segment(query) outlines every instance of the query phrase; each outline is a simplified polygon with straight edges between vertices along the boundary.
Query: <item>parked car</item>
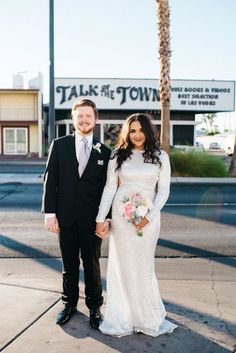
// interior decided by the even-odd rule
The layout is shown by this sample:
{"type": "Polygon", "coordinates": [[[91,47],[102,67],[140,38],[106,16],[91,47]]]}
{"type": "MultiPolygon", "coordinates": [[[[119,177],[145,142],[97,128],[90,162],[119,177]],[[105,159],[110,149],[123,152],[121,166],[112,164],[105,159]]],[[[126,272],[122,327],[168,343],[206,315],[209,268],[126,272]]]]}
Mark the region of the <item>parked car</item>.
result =
{"type": "Polygon", "coordinates": [[[221,150],[221,145],[217,142],[213,142],[209,144],[209,150],[221,150]]]}

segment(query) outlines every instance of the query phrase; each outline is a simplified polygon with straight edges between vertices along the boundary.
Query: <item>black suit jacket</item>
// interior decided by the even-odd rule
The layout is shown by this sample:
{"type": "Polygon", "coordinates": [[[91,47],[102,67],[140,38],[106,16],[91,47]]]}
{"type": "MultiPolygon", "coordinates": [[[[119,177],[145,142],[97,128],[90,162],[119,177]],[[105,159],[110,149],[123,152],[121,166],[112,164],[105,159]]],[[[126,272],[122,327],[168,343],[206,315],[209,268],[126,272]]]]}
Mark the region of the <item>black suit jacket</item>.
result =
{"type": "MultiPolygon", "coordinates": [[[[88,163],[81,177],[78,172],[78,162],[76,157],[75,142],[75,135],[73,134],[54,140],[51,146],[44,176],[44,185],[42,205],[42,212],[49,213],[55,213],[58,219],[60,226],[71,226],[75,221],[84,228],[94,227],[95,222],[102,193],[106,180],[107,165],[109,160],[111,151],[102,143],[100,148],[101,154],[97,149],[92,148],[88,163]]],[[[94,139],[93,144],[96,144],[98,141],[94,139]]]]}

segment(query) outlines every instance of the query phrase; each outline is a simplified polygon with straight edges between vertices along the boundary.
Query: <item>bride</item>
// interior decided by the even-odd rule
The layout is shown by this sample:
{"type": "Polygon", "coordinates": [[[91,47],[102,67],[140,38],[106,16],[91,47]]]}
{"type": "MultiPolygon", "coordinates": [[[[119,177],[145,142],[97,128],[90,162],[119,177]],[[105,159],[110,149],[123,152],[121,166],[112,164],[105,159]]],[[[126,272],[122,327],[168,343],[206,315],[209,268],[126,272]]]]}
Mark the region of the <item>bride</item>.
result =
{"type": "Polygon", "coordinates": [[[108,166],[106,185],[104,189],[96,221],[97,225],[96,232],[103,240],[105,236],[104,231],[105,220],[112,204],[112,219],[109,234],[109,253],[107,275],[107,301],[104,319],[99,329],[102,333],[121,337],[137,331],[155,337],[161,334],[172,332],[177,326],[165,319],[166,314],[164,306],[160,296],[154,265],[154,255],[160,228],[160,211],[166,202],[169,195],[170,181],[170,168],[168,155],[164,151],[160,150],[158,141],[155,136],[154,127],[148,115],[139,113],[128,116],[122,128],[117,147],[114,151],[108,166]]]}

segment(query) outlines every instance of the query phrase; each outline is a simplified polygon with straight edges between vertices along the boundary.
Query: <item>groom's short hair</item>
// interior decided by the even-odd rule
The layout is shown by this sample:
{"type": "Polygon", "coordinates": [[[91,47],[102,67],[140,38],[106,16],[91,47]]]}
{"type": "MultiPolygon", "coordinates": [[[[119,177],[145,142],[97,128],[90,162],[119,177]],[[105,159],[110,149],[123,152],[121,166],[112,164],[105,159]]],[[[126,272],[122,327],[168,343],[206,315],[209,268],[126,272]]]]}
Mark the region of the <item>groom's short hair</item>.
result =
{"type": "Polygon", "coordinates": [[[88,106],[92,108],[94,112],[96,119],[98,118],[98,111],[95,104],[92,100],[86,99],[82,99],[82,100],[75,102],[72,107],[71,114],[73,118],[73,116],[77,108],[83,106],[88,106]]]}

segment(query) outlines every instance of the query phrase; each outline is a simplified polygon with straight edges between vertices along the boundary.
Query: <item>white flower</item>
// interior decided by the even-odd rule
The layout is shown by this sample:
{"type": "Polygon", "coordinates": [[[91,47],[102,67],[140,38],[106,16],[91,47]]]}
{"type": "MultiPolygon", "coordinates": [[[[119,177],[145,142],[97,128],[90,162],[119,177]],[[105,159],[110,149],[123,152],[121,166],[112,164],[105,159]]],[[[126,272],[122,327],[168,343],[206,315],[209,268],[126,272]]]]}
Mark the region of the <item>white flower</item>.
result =
{"type": "Polygon", "coordinates": [[[146,205],[148,209],[148,210],[152,210],[153,208],[153,203],[148,199],[146,199],[146,205]]]}
{"type": "Polygon", "coordinates": [[[143,217],[147,214],[148,208],[145,206],[138,206],[136,210],[137,215],[141,217],[143,217]]]}
{"type": "Polygon", "coordinates": [[[92,145],[93,149],[95,150],[99,153],[101,153],[101,149],[100,146],[101,148],[101,143],[97,142],[96,145],[92,145]]]}

